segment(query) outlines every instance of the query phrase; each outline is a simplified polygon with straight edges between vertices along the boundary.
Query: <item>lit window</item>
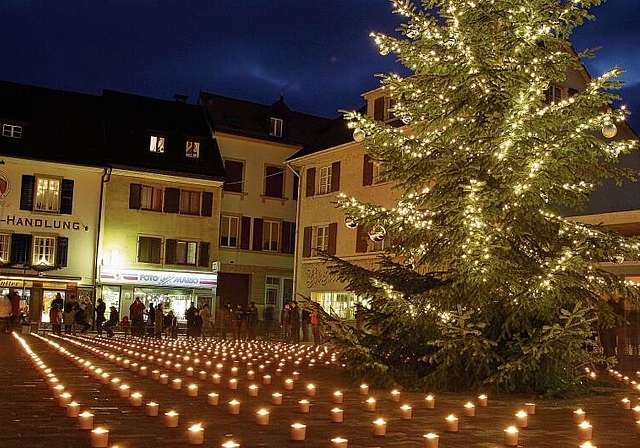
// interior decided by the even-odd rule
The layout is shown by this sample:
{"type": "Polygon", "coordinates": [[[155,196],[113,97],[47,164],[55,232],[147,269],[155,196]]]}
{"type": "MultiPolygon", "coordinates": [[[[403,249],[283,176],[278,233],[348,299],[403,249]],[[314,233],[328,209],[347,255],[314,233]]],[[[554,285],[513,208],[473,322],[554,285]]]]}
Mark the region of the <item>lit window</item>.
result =
{"type": "Polygon", "coordinates": [[[553,84],[549,86],[549,87],[545,93],[545,98],[546,102],[550,104],[559,103],[562,99],[563,95],[562,88],[559,86],[553,84]]]}
{"type": "Polygon", "coordinates": [[[192,265],[196,265],[197,246],[197,242],[177,241],[176,250],[176,263],[179,264],[192,265]]]}
{"type": "Polygon", "coordinates": [[[382,163],[380,162],[373,162],[373,166],[372,181],[373,184],[377,184],[382,182],[384,181],[381,176],[384,172],[384,168],[382,163]]]}
{"type": "Polygon", "coordinates": [[[0,263],[7,263],[9,260],[9,249],[10,235],[8,234],[0,234],[0,263]]]}
{"type": "Polygon", "coordinates": [[[221,220],[220,239],[220,246],[227,247],[238,247],[238,230],[239,218],[231,216],[223,216],[221,220]]]}
{"type": "Polygon", "coordinates": [[[53,212],[58,212],[60,204],[60,187],[61,183],[60,179],[41,178],[37,178],[36,183],[36,193],[35,210],[53,212]]]}
{"type": "Polygon", "coordinates": [[[38,266],[54,266],[55,245],[56,241],[55,237],[49,237],[33,236],[33,249],[32,264],[38,266]]]}
{"type": "Polygon", "coordinates": [[[328,247],[329,235],[329,226],[317,226],[316,229],[316,243],[315,247],[317,251],[326,251],[328,247]]]}
{"type": "Polygon", "coordinates": [[[152,135],[150,137],[150,144],[149,148],[150,152],[160,153],[164,153],[165,143],[165,139],[166,138],[158,136],[152,135]]]}
{"type": "Polygon", "coordinates": [[[138,239],[138,262],[149,263],[154,263],[159,264],[161,260],[161,254],[162,238],[147,237],[141,236],[138,239]]]}
{"type": "Polygon", "coordinates": [[[278,137],[282,137],[283,133],[283,120],[278,118],[271,117],[270,120],[270,128],[269,135],[271,136],[278,137]]]}
{"type": "Polygon", "coordinates": [[[163,192],[162,188],[158,188],[149,186],[142,185],[140,195],[140,208],[144,210],[162,211],[163,192]]]}
{"type": "Polygon", "coordinates": [[[3,124],[2,129],[2,134],[4,137],[17,138],[21,138],[22,136],[22,126],[7,124],[3,124]]]}
{"type": "Polygon", "coordinates": [[[201,193],[192,191],[180,190],[180,213],[185,214],[200,215],[200,201],[201,193]]]}
{"type": "Polygon", "coordinates": [[[266,277],[265,300],[265,305],[276,305],[279,296],[280,282],[280,278],[274,277],[266,277]]]}
{"type": "Polygon", "coordinates": [[[200,144],[199,142],[191,141],[187,141],[186,144],[186,157],[191,158],[199,158],[199,154],[200,144]]]}
{"type": "Polygon", "coordinates": [[[312,301],[317,302],[326,310],[331,310],[333,315],[334,314],[340,318],[350,320],[355,318],[354,312],[355,310],[354,303],[362,303],[355,294],[348,292],[330,292],[311,292],[311,297],[312,301]]]}
{"type": "Polygon", "coordinates": [[[263,229],[262,242],[262,246],[263,250],[270,251],[279,251],[280,227],[280,223],[275,221],[264,221],[263,229]]]}
{"type": "Polygon", "coordinates": [[[318,194],[326,194],[331,192],[332,169],[331,165],[329,165],[320,169],[319,183],[318,190],[318,194]]]}

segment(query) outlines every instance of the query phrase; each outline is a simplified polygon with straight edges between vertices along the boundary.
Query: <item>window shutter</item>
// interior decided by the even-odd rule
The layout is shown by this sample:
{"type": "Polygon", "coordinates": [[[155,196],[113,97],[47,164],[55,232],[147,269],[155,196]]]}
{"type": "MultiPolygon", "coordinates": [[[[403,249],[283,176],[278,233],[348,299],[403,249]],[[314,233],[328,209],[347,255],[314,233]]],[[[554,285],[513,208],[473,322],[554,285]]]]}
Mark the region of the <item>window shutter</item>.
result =
{"type": "Polygon", "coordinates": [[[281,248],[281,253],[292,253],[291,240],[290,236],[291,232],[292,223],[287,221],[282,222],[281,241],[282,241],[281,248]]]}
{"type": "Polygon", "coordinates": [[[250,234],[251,218],[244,215],[241,219],[241,227],[240,244],[240,248],[246,250],[250,249],[250,234]]]}
{"type": "Polygon", "coordinates": [[[254,218],[253,229],[253,245],[252,249],[255,251],[262,251],[262,245],[263,223],[263,218],[254,218]]]}
{"type": "Polygon", "coordinates": [[[225,163],[225,167],[226,179],[223,187],[224,191],[239,192],[239,193],[243,191],[243,179],[244,163],[238,161],[226,160],[225,163]]]}
{"type": "Polygon", "coordinates": [[[203,267],[209,267],[209,261],[210,243],[206,242],[202,242],[200,243],[199,244],[199,253],[198,266],[203,267]]]}
{"type": "Polygon", "coordinates": [[[384,121],[385,109],[384,111],[385,102],[385,98],[383,97],[379,98],[374,101],[374,120],[380,121],[384,121]]]}
{"type": "Polygon", "coordinates": [[[66,267],[68,259],[68,237],[57,237],[56,258],[56,267],[66,267]]]}
{"type": "Polygon", "coordinates": [[[173,239],[167,239],[165,242],[165,264],[176,264],[177,244],[177,240],[173,239]]]}
{"type": "Polygon", "coordinates": [[[61,187],[61,197],[60,210],[62,214],[72,214],[73,200],[74,181],[70,179],[63,179],[61,187]]]}
{"type": "Polygon", "coordinates": [[[10,265],[21,265],[30,264],[31,246],[32,236],[27,234],[12,234],[11,238],[11,242],[10,265]]]}
{"type": "Polygon", "coordinates": [[[373,162],[368,154],[365,153],[363,163],[363,181],[362,186],[373,185],[373,162]]]}
{"type": "Polygon", "coordinates": [[[340,190],[340,162],[333,162],[331,168],[331,192],[336,192],[340,190]]]}
{"type": "Polygon", "coordinates": [[[164,212],[171,213],[179,213],[180,190],[175,188],[165,188],[164,212]]]}
{"type": "Polygon", "coordinates": [[[137,184],[131,183],[130,186],[129,209],[141,209],[141,184],[137,184]]]}
{"type": "Polygon", "coordinates": [[[309,257],[311,256],[312,234],[313,230],[312,227],[305,227],[303,231],[303,248],[302,257],[309,257]]]}
{"type": "Polygon", "coordinates": [[[579,93],[580,92],[576,89],[569,87],[568,90],[568,96],[571,97],[572,97],[579,93]]]}
{"type": "Polygon", "coordinates": [[[206,216],[211,217],[212,215],[213,199],[213,193],[209,192],[204,192],[202,193],[201,216],[206,216]]]}
{"type": "Polygon", "coordinates": [[[368,236],[363,225],[358,225],[356,229],[356,250],[355,248],[356,253],[367,253],[367,240],[368,236]]]}
{"type": "Polygon", "coordinates": [[[329,224],[328,229],[329,233],[328,237],[328,241],[327,252],[332,255],[336,255],[337,231],[337,223],[333,223],[329,224]]]}
{"type": "Polygon", "coordinates": [[[22,183],[20,201],[20,210],[33,210],[34,191],[35,181],[35,176],[27,175],[22,175],[22,183]]]}
{"type": "Polygon", "coordinates": [[[306,195],[307,197],[314,196],[315,194],[315,179],[316,169],[314,168],[310,168],[306,170],[306,195]]]}
{"type": "Polygon", "coordinates": [[[273,166],[267,166],[265,172],[265,195],[269,197],[279,198],[283,198],[284,171],[282,168],[273,166]]]}

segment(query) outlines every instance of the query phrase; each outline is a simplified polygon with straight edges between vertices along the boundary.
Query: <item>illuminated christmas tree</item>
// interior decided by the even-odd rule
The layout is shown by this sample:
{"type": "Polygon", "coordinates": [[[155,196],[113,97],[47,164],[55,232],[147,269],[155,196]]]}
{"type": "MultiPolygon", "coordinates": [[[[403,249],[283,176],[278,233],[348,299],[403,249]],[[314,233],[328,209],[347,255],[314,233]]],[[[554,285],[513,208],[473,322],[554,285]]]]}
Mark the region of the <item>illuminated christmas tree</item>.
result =
{"type": "Polygon", "coordinates": [[[583,71],[581,58],[593,56],[589,50],[576,55],[569,41],[573,29],[592,17],[589,11],[600,0],[425,0],[420,7],[408,1],[393,1],[394,12],[406,18],[395,36],[373,34],[381,54],[394,53],[412,76],[386,75],[382,81],[400,125],[388,124],[354,112],[346,115],[370,157],[384,166],[384,177],[398,187],[402,197],[394,209],[386,209],[342,194],[337,201],[347,217],[366,229],[373,239],[384,238],[393,245],[373,271],[330,256],[332,271],[365,301],[357,317],[363,328],[356,329],[334,320],[329,323],[354,375],[415,389],[488,389],[556,394],[574,391],[585,384],[585,369],[604,361],[593,345],[599,327],[610,325],[614,317],[602,299],[616,293],[633,301],[638,288],[601,269],[600,263],[622,257],[638,260],[640,243],[603,228],[565,219],[563,211],[585,207],[591,193],[607,179],[633,179],[635,173],[618,165],[618,157],[635,149],[636,141],[613,138],[626,116],[624,108],[613,109],[621,71],[617,68],[585,83],[579,91],[568,88],[568,74],[583,71]],[[554,86],[564,86],[564,95],[554,95],[554,86]]]}

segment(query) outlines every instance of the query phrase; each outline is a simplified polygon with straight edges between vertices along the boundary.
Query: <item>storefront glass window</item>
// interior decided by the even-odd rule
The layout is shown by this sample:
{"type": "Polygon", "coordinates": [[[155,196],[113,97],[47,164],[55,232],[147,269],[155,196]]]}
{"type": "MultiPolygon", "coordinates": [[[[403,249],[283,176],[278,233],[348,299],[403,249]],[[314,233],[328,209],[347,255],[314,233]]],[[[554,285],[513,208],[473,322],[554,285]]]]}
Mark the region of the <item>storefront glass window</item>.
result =
{"type": "Polygon", "coordinates": [[[63,299],[66,301],[66,290],[43,290],[43,306],[41,318],[41,322],[49,323],[50,321],[49,313],[51,308],[51,303],[55,298],[57,293],[60,293],[63,299]]]}
{"type": "Polygon", "coordinates": [[[102,287],[102,298],[106,306],[105,319],[109,320],[110,314],[110,307],[113,306],[117,308],[121,314],[123,310],[120,310],[120,297],[121,293],[120,286],[108,286],[106,285],[102,287]]]}
{"type": "MultiPolygon", "coordinates": [[[[191,303],[194,299],[192,290],[184,289],[145,288],[134,288],[133,298],[140,297],[148,310],[150,302],[156,305],[162,302],[164,314],[167,314],[170,309],[174,314],[180,322],[185,320],[185,314],[191,303]]],[[[124,312],[128,315],[128,309],[124,312]]]]}
{"type": "Polygon", "coordinates": [[[311,292],[311,300],[318,302],[328,312],[334,314],[343,319],[352,320],[355,318],[355,305],[359,300],[355,294],[347,292],[311,292]]]}

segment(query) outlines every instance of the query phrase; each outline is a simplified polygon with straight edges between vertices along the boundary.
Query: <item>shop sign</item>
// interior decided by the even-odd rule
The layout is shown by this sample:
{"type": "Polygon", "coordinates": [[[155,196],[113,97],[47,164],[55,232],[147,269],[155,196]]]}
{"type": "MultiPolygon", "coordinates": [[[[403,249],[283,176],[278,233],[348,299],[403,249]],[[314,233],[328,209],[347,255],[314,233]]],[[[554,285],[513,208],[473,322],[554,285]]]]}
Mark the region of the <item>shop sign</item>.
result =
{"type": "Polygon", "coordinates": [[[22,285],[22,281],[18,280],[17,280],[0,279],[0,287],[21,287],[22,285]]]}
{"type": "Polygon", "coordinates": [[[204,288],[208,289],[216,287],[217,283],[217,275],[213,274],[196,273],[192,273],[176,271],[159,271],[141,270],[119,269],[101,269],[100,274],[100,281],[104,283],[118,283],[140,285],[160,286],[171,287],[204,288]]]}
{"type": "Polygon", "coordinates": [[[67,220],[43,218],[23,217],[12,215],[8,215],[4,218],[0,218],[0,222],[9,225],[19,227],[25,227],[43,229],[74,230],[81,230],[81,223],[78,221],[71,221],[67,220]]]}

